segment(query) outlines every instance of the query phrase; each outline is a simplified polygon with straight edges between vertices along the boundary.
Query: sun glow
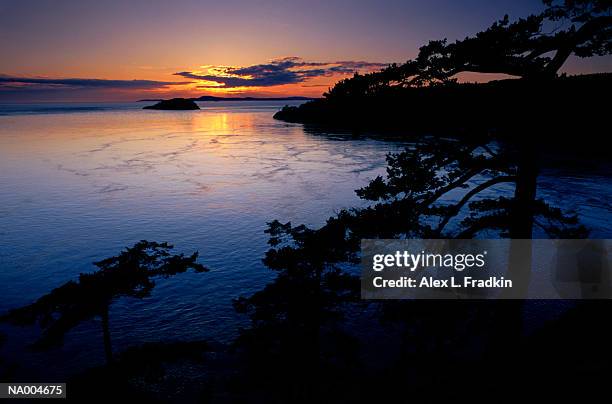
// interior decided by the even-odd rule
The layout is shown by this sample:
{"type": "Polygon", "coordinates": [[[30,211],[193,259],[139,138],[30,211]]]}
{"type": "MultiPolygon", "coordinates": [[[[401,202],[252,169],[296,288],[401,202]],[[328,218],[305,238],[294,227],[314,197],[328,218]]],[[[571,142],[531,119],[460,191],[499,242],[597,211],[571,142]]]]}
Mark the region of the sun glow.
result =
{"type": "Polygon", "coordinates": [[[221,86],[217,87],[196,87],[199,91],[204,90],[209,93],[220,94],[241,94],[256,89],[256,87],[234,87],[228,88],[221,86]]]}
{"type": "Polygon", "coordinates": [[[242,77],[235,74],[229,73],[231,70],[239,68],[238,66],[222,65],[218,66],[210,65],[202,65],[197,73],[203,75],[210,75],[222,77],[242,77]]]}

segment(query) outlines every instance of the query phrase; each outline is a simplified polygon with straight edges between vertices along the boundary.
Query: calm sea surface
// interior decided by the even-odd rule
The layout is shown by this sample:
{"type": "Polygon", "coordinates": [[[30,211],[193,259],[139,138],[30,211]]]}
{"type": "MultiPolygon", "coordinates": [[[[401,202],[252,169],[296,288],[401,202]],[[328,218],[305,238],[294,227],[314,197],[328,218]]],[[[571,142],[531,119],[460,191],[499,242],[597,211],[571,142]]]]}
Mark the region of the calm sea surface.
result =
{"type": "MultiPolygon", "coordinates": [[[[141,239],[172,242],[180,252],[200,251],[200,261],[212,270],[204,274],[183,274],[159,281],[151,296],[145,299],[121,298],[111,306],[110,325],[114,350],[148,341],[209,339],[227,342],[246,321],[232,310],[231,299],[257,291],[275,275],[260,262],[267,248],[266,223],[274,219],[319,226],[338,209],[363,205],[353,191],[384,171],[386,153],[401,149],[404,144],[332,134],[310,134],[300,125],[274,121],[271,116],[286,102],[201,102],[201,111],[144,111],[141,104],[72,104],[0,105],[0,312],[29,303],[82,272],[94,271],[91,262],[112,256],[141,239]]],[[[607,162],[573,170],[546,169],[541,179],[539,193],[557,205],[576,210],[591,229],[593,237],[612,237],[611,192],[612,180],[607,162]]],[[[36,330],[1,326],[0,331],[6,335],[0,356],[27,362],[30,369],[42,368],[47,375],[51,366],[55,374],[103,363],[102,331],[98,319],[76,326],[66,337],[64,346],[43,354],[31,353],[24,348],[36,337],[36,330]]]]}

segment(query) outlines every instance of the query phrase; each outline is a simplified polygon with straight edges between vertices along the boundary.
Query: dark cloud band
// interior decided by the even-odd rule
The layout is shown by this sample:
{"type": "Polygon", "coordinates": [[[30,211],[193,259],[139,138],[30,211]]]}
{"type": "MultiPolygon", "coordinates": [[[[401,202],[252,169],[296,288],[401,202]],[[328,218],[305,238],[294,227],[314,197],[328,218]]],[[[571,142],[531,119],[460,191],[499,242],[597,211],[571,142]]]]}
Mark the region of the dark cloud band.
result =
{"type": "Polygon", "coordinates": [[[63,78],[59,79],[49,78],[36,78],[5,76],[0,76],[0,88],[7,87],[12,89],[19,88],[34,90],[47,89],[91,88],[100,89],[138,89],[147,90],[163,88],[168,86],[187,84],[191,82],[173,82],[142,80],[112,80],[98,79],[76,78],[63,78]]]}
{"type": "Polygon", "coordinates": [[[286,57],[288,58],[277,59],[265,64],[261,64],[244,67],[231,67],[217,68],[223,74],[202,74],[190,71],[177,72],[175,75],[190,79],[208,81],[218,83],[213,85],[202,85],[198,87],[222,87],[226,88],[243,87],[266,87],[289,84],[302,83],[308,80],[319,77],[329,77],[336,74],[350,74],[360,71],[366,71],[376,70],[387,66],[387,64],[361,61],[315,62],[309,62],[297,57],[286,57]]]}

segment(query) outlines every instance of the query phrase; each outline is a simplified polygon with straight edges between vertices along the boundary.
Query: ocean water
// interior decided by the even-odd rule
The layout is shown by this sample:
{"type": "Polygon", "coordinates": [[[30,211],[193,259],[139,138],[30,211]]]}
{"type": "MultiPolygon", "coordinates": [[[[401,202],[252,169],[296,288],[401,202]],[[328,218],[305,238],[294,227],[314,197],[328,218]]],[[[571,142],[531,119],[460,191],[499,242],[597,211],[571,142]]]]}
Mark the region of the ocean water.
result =
{"type": "MultiPolygon", "coordinates": [[[[385,154],[402,149],[406,144],[363,137],[357,138],[334,133],[311,134],[300,125],[273,121],[272,116],[285,102],[204,102],[200,111],[144,111],[141,103],[117,104],[76,104],[0,105],[0,313],[32,302],[37,298],[84,272],[94,271],[92,262],[115,255],[141,239],[171,242],[179,252],[200,251],[200,261],[212,270],[205,274],[186,273],[158,281],[152,295],[144,299],[120,298],[110,308],[110,328],[114,350],[150,341],[207,339],[227,343],[246,322],[232,307],[232,299],[260,290],[275,275],[260,262],[267,247],[266,223],[274,219],[319,226],[339,209],[364,205],[353,191],[385,171],[385,154]]],[[[578,170],[544,169],[538,191],[556,205],[575,210],[597,238],[612,236],[611,177],[608,162],[592,163],[578,170]]],[[[26,349],[37,335],[37,329],[0,326],[6,337],[0,356],[26,364],[27,372],[60,375],[104,362],[101,325],[97,319],[81,324],[67,334],[64,346],[41,354],[26,349]]]]}
{"type": "MultiPolygon", "coordinates": [[[[200,261],[212,270],[204,274],[189,273],[158,281],[151,297],[143,299],[120,298],[111,308],[110,325],[114,348],[163,339],[207,339],[227,341],[246,320],[234,312],[231,300],[258,290],[275,275],[260,262],[267,248],[266,223],[274,219],[319,226],[338,209],[361,205],[353,191],[384,171],[385,155],[402,145],[373,140],[344,140],[336,136],[307,135],[301,126],[272,120],[272,114],[285,103],[249,102],[219,103],[203,103],[201,111],[144,111],[139,104],[70,105],[25,105],[3,106],[0,124],[0,312],[29,303],[81,273],[95,270],[91,262],[115,255],[141,239],[170,242],[181,252],[200,251],[200,261]]],[[[68,334],[64,346],[55,351],[66,369],[83,362],[97,363],[103,360],[100,323],[82,324],[68,334]]],[[[36,332],[11,328],[6,350],[21,352],[36,332]],[[22,344],[13,345],[13,334],[23,332],[22,344]]],[[[47,361],[44,355],[32,354],[28,362],[47,361]]]]}

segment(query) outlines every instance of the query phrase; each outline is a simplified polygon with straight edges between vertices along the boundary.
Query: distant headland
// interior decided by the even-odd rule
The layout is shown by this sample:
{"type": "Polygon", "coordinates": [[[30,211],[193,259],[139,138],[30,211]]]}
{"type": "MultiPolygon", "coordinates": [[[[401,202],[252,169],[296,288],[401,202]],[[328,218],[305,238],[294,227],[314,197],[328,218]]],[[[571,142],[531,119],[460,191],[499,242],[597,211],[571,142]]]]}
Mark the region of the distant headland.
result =
{"type": "MultiPolygon", "coordinates": [[[[227,97],[205,96],[190,98],[187,99],[194,101],[306,101],[313,100],[316,98],[310,97],[297,96],[281,97],[227,97]]],[[[156,102],[163,101],[163,99],[141,99],[136,102],[156,102]]]]}

